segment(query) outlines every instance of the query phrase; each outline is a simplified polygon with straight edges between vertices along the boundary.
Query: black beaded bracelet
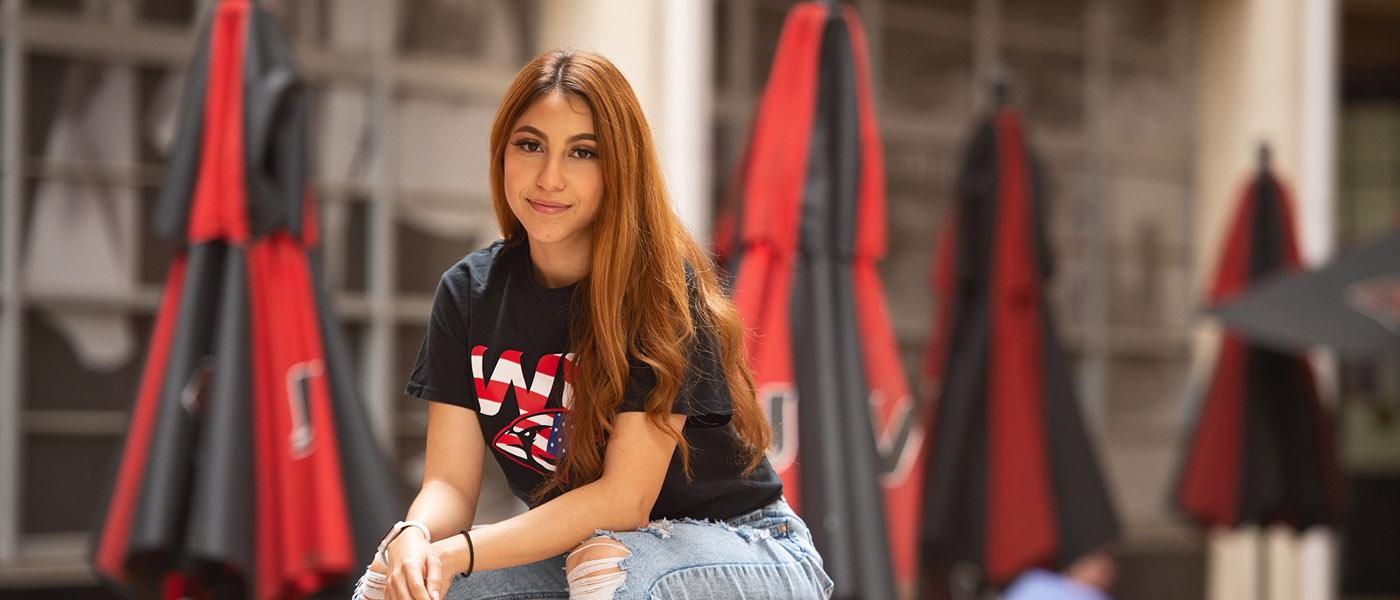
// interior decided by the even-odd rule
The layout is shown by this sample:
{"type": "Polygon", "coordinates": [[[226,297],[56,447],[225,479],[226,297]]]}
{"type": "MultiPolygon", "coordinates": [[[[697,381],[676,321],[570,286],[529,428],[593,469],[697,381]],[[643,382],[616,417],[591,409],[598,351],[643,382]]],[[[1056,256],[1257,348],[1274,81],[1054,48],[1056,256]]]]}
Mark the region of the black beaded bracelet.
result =
{"type": "Polygon", "coordinates": [[[475,554],[473,542],[468,529],[463,529],[458,532],[465,537],[468,545],[469,553],[469,558],[468,569],[462,574],[464,578],[468,577],[472,574],[474,570],[475,554]]]}

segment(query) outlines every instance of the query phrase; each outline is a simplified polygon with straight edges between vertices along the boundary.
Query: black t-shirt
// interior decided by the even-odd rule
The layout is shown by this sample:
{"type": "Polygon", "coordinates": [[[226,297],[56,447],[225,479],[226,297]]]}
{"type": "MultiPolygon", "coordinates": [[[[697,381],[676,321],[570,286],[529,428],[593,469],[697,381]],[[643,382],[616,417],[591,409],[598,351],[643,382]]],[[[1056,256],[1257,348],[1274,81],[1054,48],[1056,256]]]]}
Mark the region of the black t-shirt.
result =
{"type": "MultiPolygon", "coordinates": [[[[442,276],[432,307],[427,332],[405,393],[426,400],[448,403],[476,411],[487,446],[502,468],[514,495],[528,503],[533,492],[558,465],[563,418],[571,404],[569,336],[569,308],[574,286],[551,289],[539,285],[532,272],[527,243],[508,245],[501,240],[460,260],[442,276]]],[[[650,518],[724,519],[764,506],[781,495],[782,483],[766,459],[751,473],[743,477],[739,441],[730,422],[733,407],[713,343],[703,334],[690,359],[681,393],[675,400],[672,413],[688,415],[682,432],[690,446],[691,481],[686,480],[677,447],[650,518]]],[[[649,367],[634,361],[619,411],[641,411],[655,378],[649,367]]]]}

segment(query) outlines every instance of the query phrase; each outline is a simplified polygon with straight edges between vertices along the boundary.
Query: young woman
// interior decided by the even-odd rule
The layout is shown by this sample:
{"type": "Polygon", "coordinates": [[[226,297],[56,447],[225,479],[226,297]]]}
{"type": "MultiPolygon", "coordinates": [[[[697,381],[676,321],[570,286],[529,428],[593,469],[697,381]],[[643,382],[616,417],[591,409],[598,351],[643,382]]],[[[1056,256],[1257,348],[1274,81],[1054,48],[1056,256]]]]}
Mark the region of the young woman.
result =
{"type": "Polygon", "coordinates": [[[504,238],[462,259],[442,276],[407,393],[430,401],[424,481],[405,521],[395,526],[361,583],[360,592],[393,600],[457,598],[823,598],[832,588],[805,525],[783,501],[781,482],[764,456],[770,433],[755,398],[744,352],[743,330],[731,303],[723,296],[712,264],[670,209],[648,126],[629,83],[608,60],[596,54],[558,50],[539,55],[519,73],[504,96],[490,135],[492,205],[504,238]],[[471,530],[485,454],[500,462],[513,491],[531,510],[502,522],[471,530]]]}

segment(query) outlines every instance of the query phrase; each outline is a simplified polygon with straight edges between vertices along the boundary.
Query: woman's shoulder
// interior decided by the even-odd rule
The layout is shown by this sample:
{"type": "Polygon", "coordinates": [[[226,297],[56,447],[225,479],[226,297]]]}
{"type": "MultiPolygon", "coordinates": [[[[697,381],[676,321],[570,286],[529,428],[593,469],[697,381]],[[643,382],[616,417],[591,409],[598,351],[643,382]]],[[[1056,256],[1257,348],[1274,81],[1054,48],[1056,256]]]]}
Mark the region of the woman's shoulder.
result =
{"type": "Polygon", "coordinates": [[[453,296],[461,299],[480,294],[490,281],[496,266],[503,263],[503,258],[511,253],[504,239],[497,239],[486,246],[461,258],[442,274],[439,286],[451,291],[453,296]]]}

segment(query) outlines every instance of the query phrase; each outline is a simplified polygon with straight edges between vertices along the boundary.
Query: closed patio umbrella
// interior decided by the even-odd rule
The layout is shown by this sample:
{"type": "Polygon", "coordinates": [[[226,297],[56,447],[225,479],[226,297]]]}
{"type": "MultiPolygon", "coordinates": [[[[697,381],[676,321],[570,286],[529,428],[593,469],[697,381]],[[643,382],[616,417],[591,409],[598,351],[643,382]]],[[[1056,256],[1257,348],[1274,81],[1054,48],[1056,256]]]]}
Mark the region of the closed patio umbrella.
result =
{"type": "Polygon", "coordinates": [[[748,346],[760,397],[774,424],[775,443],[769,455],[784,481],[786,495],[810,525],[840,598],[890,598],[897,584],[911,584],[915,574],[913,522],[918,508],[915,469],[921,437],[906,425],[919,424],[899,363],[875,263],[884,252],[884,193],[883,162],[871,98],[863,31],[854,10],[808,1],[795,6],[787,17],[744,161],[738,211],[720,219],[722,249],[734,266],[733,296],[746,326],[753,332],[748,346]]]}
{"type": "Polygon", "coordinates": [[[983,581],[999,587],[1030,567],[1061,568],[1117,539],[1118,522],[1072,386],[1068,361],[1060,345],[1043,289],[1053,266],[1045,234],[1045,192],[1026,142],[1021,116],[1001,105],[977,125],[961,166],[955,202],[946,219],[936,252],[934,282],[939,302],[925,367],[926,380],[938,382],[930,434],[921,539],[923,561],[929,570],[943,570],[956,563],[975,564],[983,581]]]}
{"type": "Polygon", "coordinates": [[[298,598],[321,594],[348,597],[358,567],[368,560],[383,530],[403,513],[401,485],[374,441],[360,398],[352,383],[352,366],[318,274],[316,208],[306,174],[306,95],[287,45],[272,16],[252,0],[222,0],[204,23],[188,81],[176,143],[153,218],[156,231],[176,246],[127,431],[93,541],[93,565],[101,581],[133,597],[298,598]]]}
{"type": "MultiPolygon", "coordinates": [[[[1300,529],[1336,520],[1340,506],[1340,482],[1330,419],[1320,405],[1311,367],[1305,356],[1260,346],[1226,324],[1214,369],[1200,403],[1182,458],[1173,497],[1174,504],[1184,515],[1204,527],[1283,523],[1300,529]]],[[[1293,217],[1287,192],[1264,159],[1257,174],[1245,187],[1227,233],[1209,299],[1212,305],[1226,304],[1265,278],[1299,270],[1300,265],[1293,217]]]]}

